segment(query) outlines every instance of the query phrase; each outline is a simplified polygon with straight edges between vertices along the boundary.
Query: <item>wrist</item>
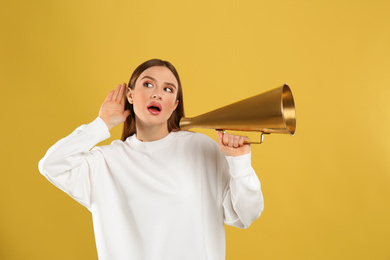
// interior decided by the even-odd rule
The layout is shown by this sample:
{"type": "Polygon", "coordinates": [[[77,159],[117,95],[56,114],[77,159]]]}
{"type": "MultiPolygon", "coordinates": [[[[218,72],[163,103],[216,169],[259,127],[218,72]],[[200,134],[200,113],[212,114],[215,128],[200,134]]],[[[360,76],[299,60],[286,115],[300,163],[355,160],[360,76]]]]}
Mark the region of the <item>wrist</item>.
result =
{"type": "Polygon", "coordinates": [[[104,117],[100,116],[99,116],[103,121],[106,125],[109,131],[114,127],[110,122],[110,121],[105,119],[104,117]]]}

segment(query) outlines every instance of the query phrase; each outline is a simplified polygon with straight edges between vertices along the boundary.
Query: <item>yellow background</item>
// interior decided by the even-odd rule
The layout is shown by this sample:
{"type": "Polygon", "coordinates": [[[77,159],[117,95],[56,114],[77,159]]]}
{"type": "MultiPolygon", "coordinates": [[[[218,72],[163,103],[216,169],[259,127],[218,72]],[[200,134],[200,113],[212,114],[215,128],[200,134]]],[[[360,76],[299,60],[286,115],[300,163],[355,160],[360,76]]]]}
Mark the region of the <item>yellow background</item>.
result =
{"type": "MultiPolygon", "coordinates": [[[[187,1],[81,1],[17,0],[2,2],[0,13],[0,114],[1,123],[0,238],[0,259],[97,259],[91,216],[87,210],[51,184],[38,172],[37,163],[50,146],[82,124],[94,120],[108,91],[121,82],[127,82],[133,69],[145,60],[156,57],[169,60],[177,67],[183,83],[186,115],[194,116],[288,83],[293,91],[297,112],[297,131],[295,136],[277,135],[266,136],[264,144],[252,147],[253,165],[261,180],[265,201],[265,209],[261,217],[248,230],[227,227],[227,259],[390,259],[390,141],[388,134],[390,120],[390,2],[386,0],[370,1],[335,0],[309,1],[211,0],[187,1]]],[[[117,127],[108,143],[120,137],[121,128],[117,127]]],[[[215,138],[213,131],[205,133],[215,138]]]]}

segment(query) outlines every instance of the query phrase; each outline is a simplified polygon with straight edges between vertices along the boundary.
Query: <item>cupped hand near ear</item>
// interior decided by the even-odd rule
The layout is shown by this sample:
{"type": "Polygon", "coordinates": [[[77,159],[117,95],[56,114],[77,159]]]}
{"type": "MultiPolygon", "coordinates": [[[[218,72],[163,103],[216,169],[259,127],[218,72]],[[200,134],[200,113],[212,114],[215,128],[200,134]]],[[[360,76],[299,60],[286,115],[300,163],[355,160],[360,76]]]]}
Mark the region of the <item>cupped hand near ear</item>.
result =
{"type": "Polygon", "coordinates": [[[110,91],[102,105],[99,111],[99,116],[106,124],[109,130],[118,125],[124,122],[130,114],[130,110],[124,110],[126,98],[125,93],[126,87],[126,83],[118,85],[116,89],[110,91]]]}

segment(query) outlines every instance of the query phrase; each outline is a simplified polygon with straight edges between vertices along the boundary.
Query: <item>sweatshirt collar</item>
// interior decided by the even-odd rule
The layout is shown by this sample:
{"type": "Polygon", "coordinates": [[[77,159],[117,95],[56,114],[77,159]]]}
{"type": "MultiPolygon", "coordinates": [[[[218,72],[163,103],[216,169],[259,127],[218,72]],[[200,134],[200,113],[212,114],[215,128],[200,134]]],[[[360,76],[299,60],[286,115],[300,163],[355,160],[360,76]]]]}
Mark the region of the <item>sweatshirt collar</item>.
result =
{"type": "Polygon", "coordinates": [[[160,140],[148,142],[144,142],[136,138],[136,135],[134,134],[126,139],[126,142],[134,149],[139,150],[150,151],[162,149],[167,147],[174,139],[177,133],[178,132],[170,132],[168,135],[161,139],[160,140]]]}

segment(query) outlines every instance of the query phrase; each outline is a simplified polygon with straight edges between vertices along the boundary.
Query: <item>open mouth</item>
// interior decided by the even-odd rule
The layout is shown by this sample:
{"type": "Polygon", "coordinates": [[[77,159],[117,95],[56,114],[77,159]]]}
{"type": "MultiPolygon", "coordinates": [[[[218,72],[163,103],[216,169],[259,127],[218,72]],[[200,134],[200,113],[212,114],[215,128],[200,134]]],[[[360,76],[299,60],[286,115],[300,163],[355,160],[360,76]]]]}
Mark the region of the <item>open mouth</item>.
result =
{"type": "Polygon", "coordinates": [[[151,114],[156,115],[160,113],[162,109],[162,107],[159,103],[153,102],[151,103],[147,106],[147,109],[151,114]]]}

